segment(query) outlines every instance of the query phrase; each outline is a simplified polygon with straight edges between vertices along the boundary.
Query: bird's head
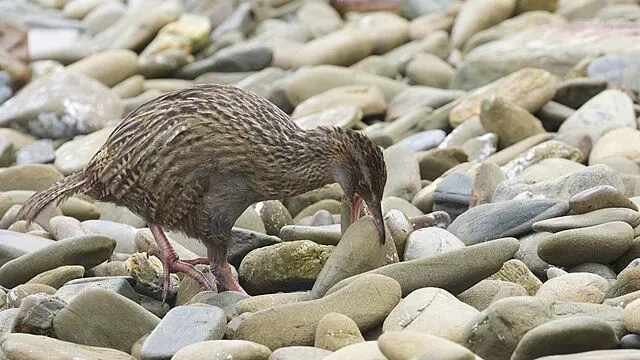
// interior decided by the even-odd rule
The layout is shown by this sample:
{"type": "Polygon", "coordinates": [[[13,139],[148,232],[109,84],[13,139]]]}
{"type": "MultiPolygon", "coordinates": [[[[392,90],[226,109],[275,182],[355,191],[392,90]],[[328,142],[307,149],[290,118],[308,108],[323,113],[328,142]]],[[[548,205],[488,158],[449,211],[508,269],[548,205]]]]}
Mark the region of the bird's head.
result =
{"type": "Polygon", "coordinates": [[[343,144],[344,157],[334,169],[334,178],[340,185],[344,193],[343,201],[349,210],[351,223],[355,222],[360,216],[361,205],[364,201],[375,222],[379,235],[380,243],[385,244],[385,227],[382,214],[381,203],[387,178],[386,166],[383,156],[382,150],[363,134],[349,130],[343,144]]]}

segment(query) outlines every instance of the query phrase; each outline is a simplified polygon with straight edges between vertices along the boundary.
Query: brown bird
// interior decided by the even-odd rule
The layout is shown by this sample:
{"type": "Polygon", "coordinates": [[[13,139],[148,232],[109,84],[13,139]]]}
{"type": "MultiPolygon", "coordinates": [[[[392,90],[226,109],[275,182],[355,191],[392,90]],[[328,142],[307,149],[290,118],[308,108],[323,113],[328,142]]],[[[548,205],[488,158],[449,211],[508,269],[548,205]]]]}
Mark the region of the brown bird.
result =
{"type": "Polygon", "coordinates": [[[364,135],[353,130],[334,127],[319,127],[305,131],[295,124],[289,116],[269,101],[250,92],[228,85],[202,84],[162,95],[139,106],[120,123],[84,170],[71,175],[36,193],[24,204],[18,216],[30,222],[49,204],[57,205],[74,194],[84,194],[98,200],[126,207],[146,221],[157,243],[164,269],[163,298],[167,296],[170,272],[180,271],[195,278],[208,290],[214,284],[192,265],[207,262],[223,288],[244,292],[233,276],[227,258],[227,249],[231,239],[231,230],[238,217],[252,204],[260,201],[292,197],[334,182],[339,183],[344,193],[344,203],[350,211],[352,223],[359,217],[362,200],[366,203],[378,229],[380,243],[385,243],[385,231],[381,208],[381,201],[387,177],[382,151],[364,135]],[[179,231],[202,242],[207,247],[207,259],[180,260],[163,232],[163,228],[179,231]]]}

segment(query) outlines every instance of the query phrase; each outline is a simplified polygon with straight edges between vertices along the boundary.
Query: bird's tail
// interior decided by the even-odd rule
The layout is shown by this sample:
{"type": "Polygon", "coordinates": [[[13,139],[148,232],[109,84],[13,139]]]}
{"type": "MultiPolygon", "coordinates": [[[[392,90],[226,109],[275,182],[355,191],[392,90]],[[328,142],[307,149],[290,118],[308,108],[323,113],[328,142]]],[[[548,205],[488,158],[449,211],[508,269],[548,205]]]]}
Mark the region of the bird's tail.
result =
{"type": "Polygon", "coordinates": [[[28,227],[34,219],[43,210],[52,203],[55,207],[68,198],[76,194],[86,192],[86,178],[83,172],[79,172],[68,176],[54,183],[46,189],[38,191],[28,199],[22,206],[16,218],[26,220],[28,227]]]}

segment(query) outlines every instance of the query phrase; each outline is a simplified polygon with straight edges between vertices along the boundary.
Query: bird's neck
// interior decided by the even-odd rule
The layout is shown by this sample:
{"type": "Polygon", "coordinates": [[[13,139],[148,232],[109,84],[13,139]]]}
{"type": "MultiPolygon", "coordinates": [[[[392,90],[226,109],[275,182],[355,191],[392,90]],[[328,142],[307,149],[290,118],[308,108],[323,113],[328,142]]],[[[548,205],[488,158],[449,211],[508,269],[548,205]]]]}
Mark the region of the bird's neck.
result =
{"type": "Polygon", "coordinates": [[[280,159],[287,159],[286,163],[278,164],[283,176],[281,176],[278,185],[274,184],[273,189],[278,191],[277,198],[286,198],[296,196],[332,183],[336,182],[336,178],[341,172],[341,165],[344,161],[348,147],[343,137],[347,136],[343,129],[323,128],[316,128],[295,133],[280,148],[283,153],[280,159]]]}

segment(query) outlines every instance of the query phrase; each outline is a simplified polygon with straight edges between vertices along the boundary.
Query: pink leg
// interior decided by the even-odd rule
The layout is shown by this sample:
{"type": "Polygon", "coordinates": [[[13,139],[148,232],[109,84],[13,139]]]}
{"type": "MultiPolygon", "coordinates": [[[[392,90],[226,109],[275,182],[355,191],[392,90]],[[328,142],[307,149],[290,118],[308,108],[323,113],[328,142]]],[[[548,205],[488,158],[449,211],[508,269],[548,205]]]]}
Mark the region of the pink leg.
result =
{"type": "Polygon", "coordinates": [[[208,260],[201,258],[184,261],[180,260],[160,226],[154,225],[149,225],[150,229],[155,239],[160,252],[160,259],[163,265],[163,303],[165,302],[169,291],[170,277],[170,273],[178,271],[194,278],[206,289],[213,290],[214,286],[208,278],[201,272],[195,268],[194,264],[209,263],[208,260]]]}
{"type": "Polygon", "coordinates": [[[247,294],[246,293],[236,280],[232,274],[232,270],[229,263],[225,259],[225,261],[219,264],[212,264],[211,266],[212,272],[221,284],[222,290],[236,291],[247,294]]]}

